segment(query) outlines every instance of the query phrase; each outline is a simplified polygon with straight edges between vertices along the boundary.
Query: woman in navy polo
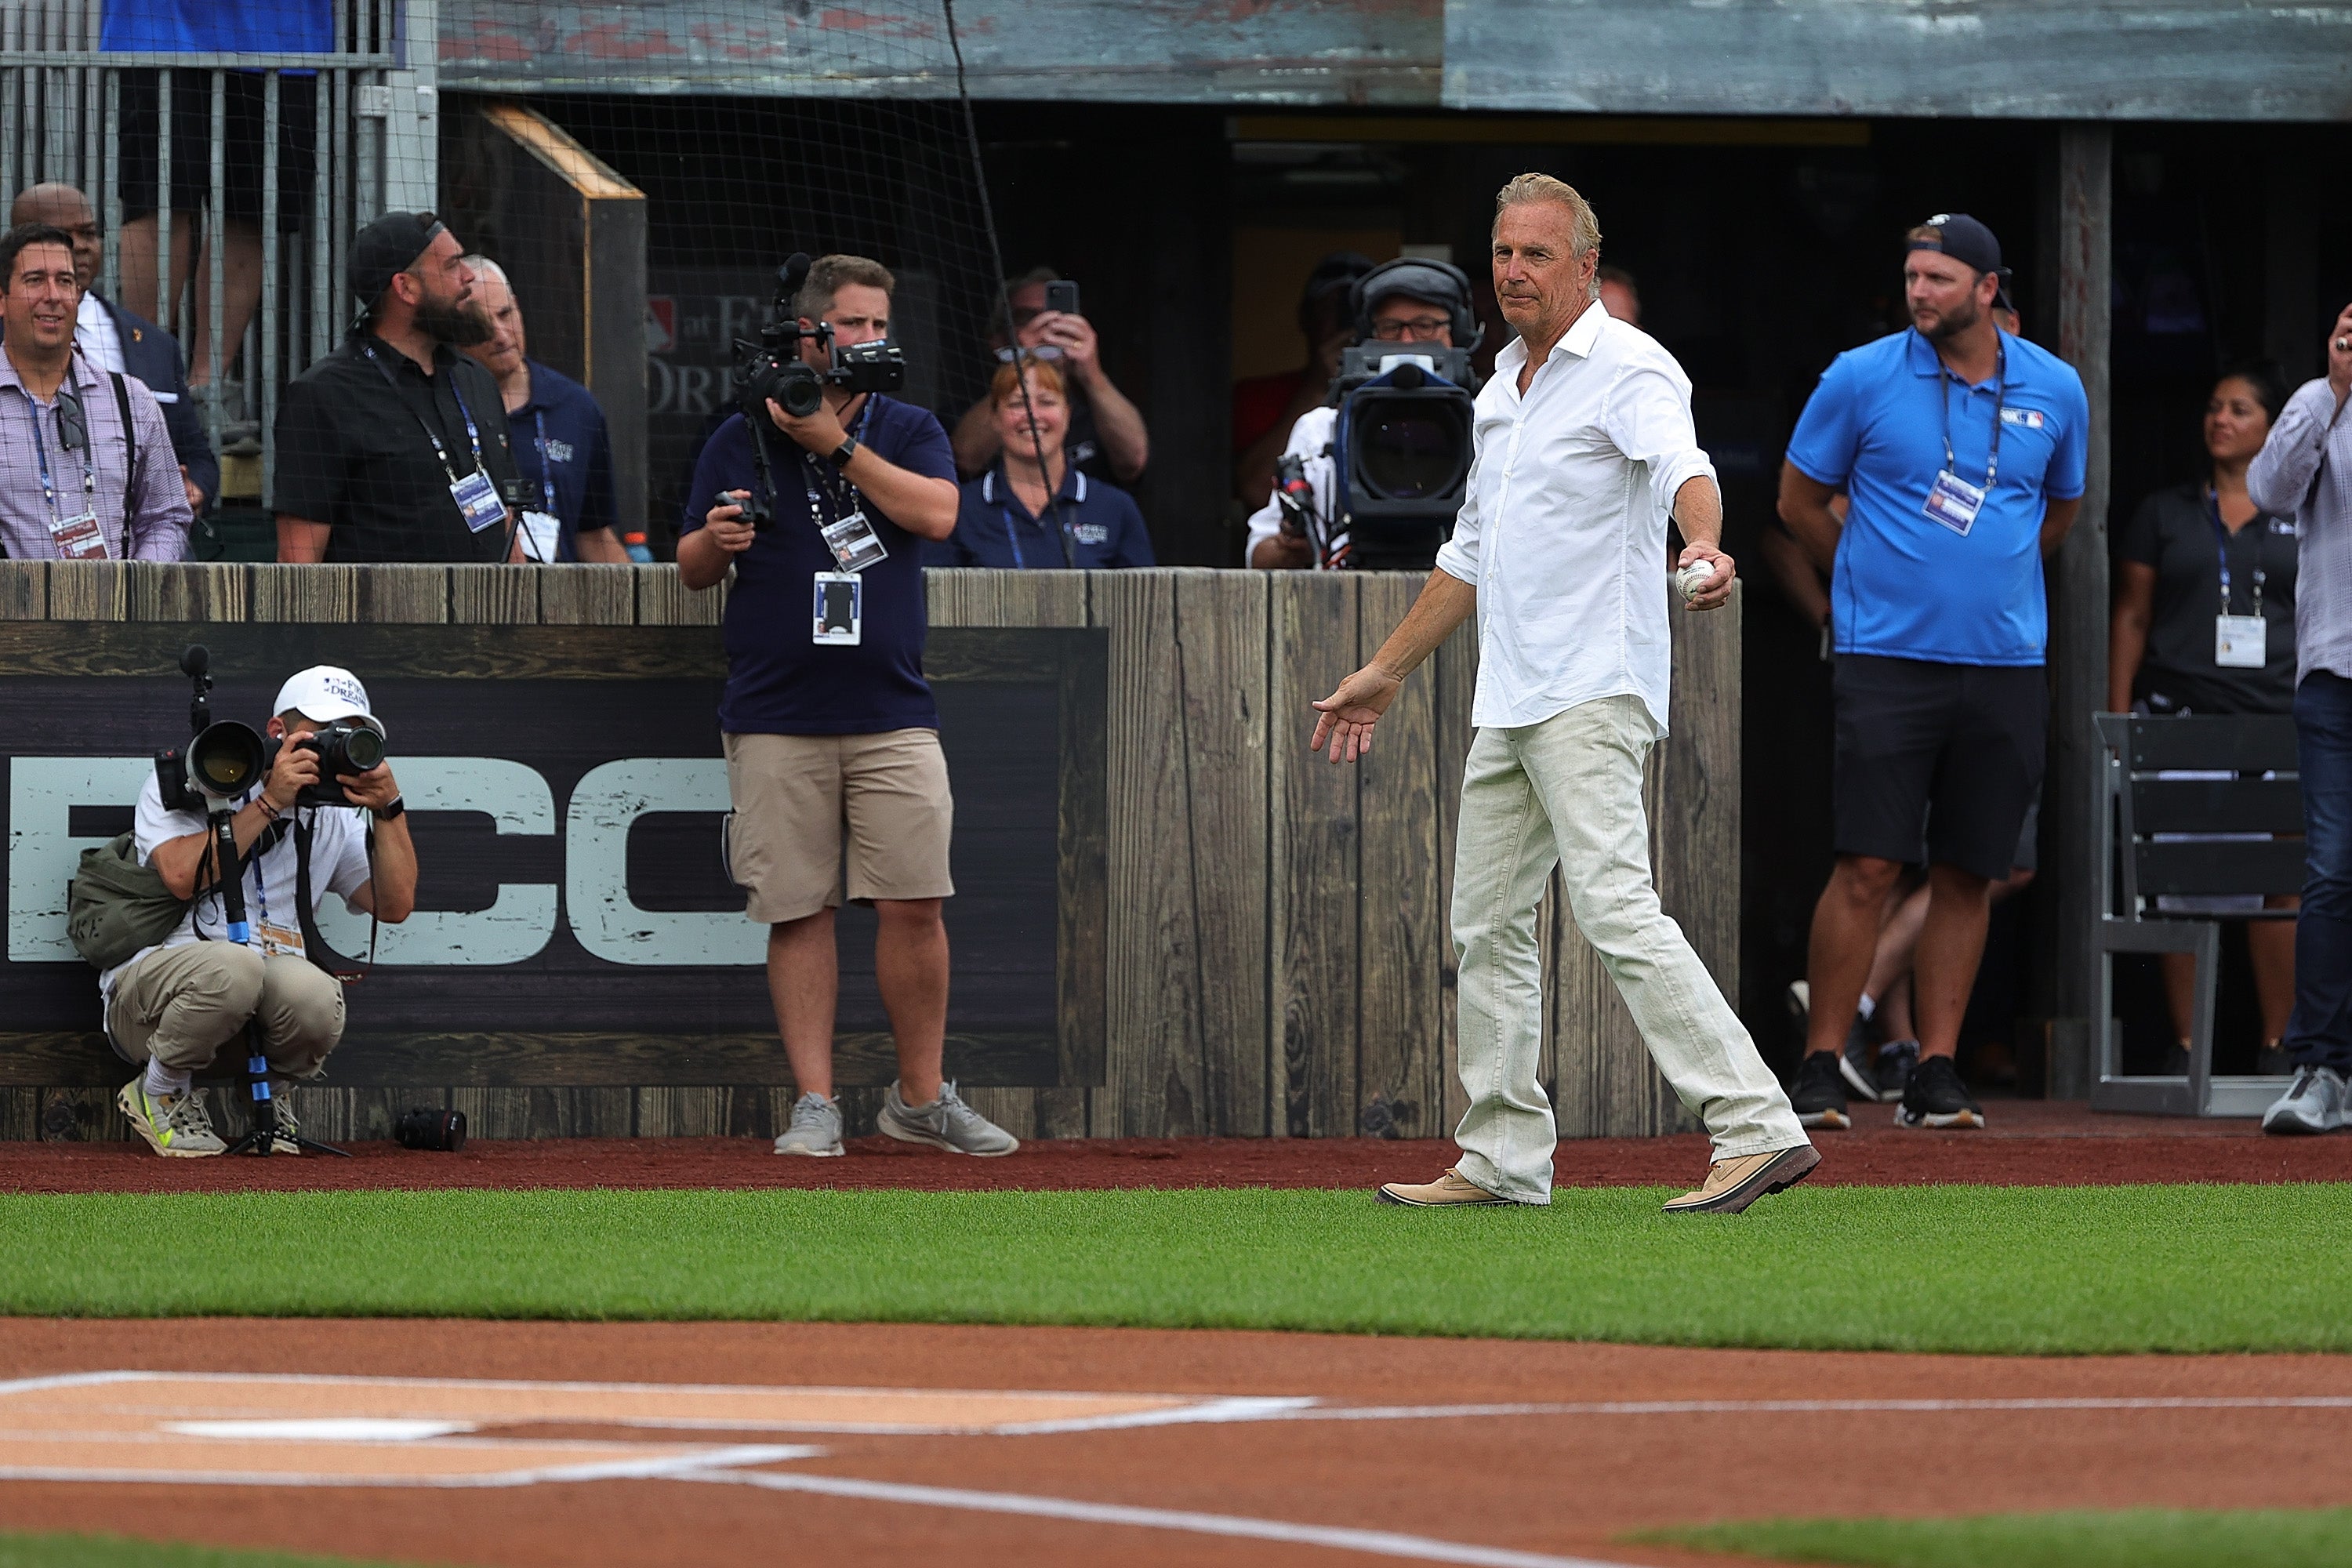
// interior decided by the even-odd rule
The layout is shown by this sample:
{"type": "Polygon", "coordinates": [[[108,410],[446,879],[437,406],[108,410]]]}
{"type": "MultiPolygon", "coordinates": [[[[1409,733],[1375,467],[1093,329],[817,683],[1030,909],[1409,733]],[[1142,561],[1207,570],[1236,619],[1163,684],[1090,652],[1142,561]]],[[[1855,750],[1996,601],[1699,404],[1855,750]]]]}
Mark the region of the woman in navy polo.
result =
{"type": "Polygon", "coordinates": [[[1000,367],[992,384],[990,408],[1003,449],[996,465],[980,479],[963,483],[958,522],[950,539],[927,547],[925,561],[929,565],[1037,569],[1101,569],[1154,565],[1154,555],[1143,519],[1129,494],[1066,465],[1062,446],[1069,416],[1061,376],[1051,363],[1024,359],[1000,367]]]}

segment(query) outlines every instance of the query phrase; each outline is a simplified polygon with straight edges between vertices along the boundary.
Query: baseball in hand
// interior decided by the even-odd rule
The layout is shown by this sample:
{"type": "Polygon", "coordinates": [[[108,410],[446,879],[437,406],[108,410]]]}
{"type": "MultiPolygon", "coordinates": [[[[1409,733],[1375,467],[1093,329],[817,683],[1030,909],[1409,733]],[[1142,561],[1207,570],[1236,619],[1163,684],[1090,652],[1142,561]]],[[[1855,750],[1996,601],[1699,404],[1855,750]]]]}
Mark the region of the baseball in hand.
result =
{"type": "Polygon", "coordinates": [[[1716,563],[1708,559],[1693,560],[1679,569],[1675,579],[1683,599],[1686,604],[1693,601],[1716,571],[1716,563]]]}

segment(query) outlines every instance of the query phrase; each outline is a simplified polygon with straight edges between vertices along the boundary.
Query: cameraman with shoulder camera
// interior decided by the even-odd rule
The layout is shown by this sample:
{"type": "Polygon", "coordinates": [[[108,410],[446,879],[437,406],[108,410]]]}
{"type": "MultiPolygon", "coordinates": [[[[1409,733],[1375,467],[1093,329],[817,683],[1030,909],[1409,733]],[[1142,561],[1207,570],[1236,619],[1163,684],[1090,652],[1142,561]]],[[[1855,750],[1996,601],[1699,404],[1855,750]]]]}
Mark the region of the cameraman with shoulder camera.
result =
{"type": "MultiPolygon", "coordinates": [[[[352,725],[383,733],[361,682],[345,669],[320,665],[296,674],[279,690],[267,733],[280,745],[258,785],[236,801],[231,822],[250,935],[244,942],[229,939],[212,832],[202,812],[166,803],[158,776],[148,778],[136,807],[133,837],[139,860],[157,872],[172,895],[193,902],[175,931],[100,975],[108,1036],[121,1056],[145,1069],[120,1090],[117,1100],[134,1131],[160,1155],[197,1158],[224,1151],[191,1079],[252,1021],[273,1071],[289,1079],[314,1079],[343,1031],[345,1006],[341,982],[312,962],[304,933],[330,891],[385,923],[404,921],[414,908],[417,865],[397,784],[387,763],[335,777],[350,806],[311,805],[303,797],[323,785],[320,748],[299,742],[330,726],[352,725]],[[301,848],[297,833],[308,833],[312,908],[299,909],[301,848]],[[374,815],[373,865],[362,812],[374,815]]],[[[288,1102],[278,1100],[274,1152],[296,1153],[299,1129],[288,1102]]]]}
{"type": "Polygon", "coordinates": [[[842,1115],[833,1094],[832,1042],[838,981],[833,911],[845,894],[877,909],[877,980],[897,1038],[899,1071],[877,1121],[887,1135],[973,1155],[1011,1153],[1018,1142],[963,1104],[941,1074],[950,966],[942,902],[950,894],[950,847],[953,812],[935,703],[921,669],[928,622],[920,556],[922,542],[947,540],[956,525],[960,499],[947,434],[933,415],[866,388],[898,385],[898,368],[887,349],[894,278],[877,261],[829,255],[811,264],[747,368],[749,418],[739,413],[719,426],[698,458],[677,549],[681,582],[700,590],[735,574],[724,617],[730,672],[719,712],[733,812],[728,847],[732,878],[749,890],[748,915],[770,927],[767,974],[798,1098],[776,1153],[841,1155],[842,1115]]]}
{"type": "MultiPolygon", "coordinates": [[[[1252,568],[1328,570],[1345,563],[1349,540],[1341,521],[1334,440],[1340,402],[1335,397],[1298,416],[1276,465],[1274,492],[1250,519],[1244,560],[1252,568]]],[[[1474,348],[1480,335],[1465,274],[1445,262],[1404,257],[1376,267],[1351,285],[1351,304],[1358,339],[1366,345],[1392,343],[1474,348]]]]}

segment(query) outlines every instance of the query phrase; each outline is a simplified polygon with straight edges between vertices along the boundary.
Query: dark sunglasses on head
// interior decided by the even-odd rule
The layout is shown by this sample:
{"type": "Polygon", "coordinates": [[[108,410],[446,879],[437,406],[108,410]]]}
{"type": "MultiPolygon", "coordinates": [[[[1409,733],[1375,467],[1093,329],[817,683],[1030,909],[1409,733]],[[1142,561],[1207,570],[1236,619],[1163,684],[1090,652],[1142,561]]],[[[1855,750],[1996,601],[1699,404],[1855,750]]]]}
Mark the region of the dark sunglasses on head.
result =
{"type": "Polygon", "coordinates": [[[84,411],[77,396],[70,389],[61,387],[57,395],[56,408],[60,444],[64,450],[70,452],[81,449],[89,444],[88,426],[84,411]]]}

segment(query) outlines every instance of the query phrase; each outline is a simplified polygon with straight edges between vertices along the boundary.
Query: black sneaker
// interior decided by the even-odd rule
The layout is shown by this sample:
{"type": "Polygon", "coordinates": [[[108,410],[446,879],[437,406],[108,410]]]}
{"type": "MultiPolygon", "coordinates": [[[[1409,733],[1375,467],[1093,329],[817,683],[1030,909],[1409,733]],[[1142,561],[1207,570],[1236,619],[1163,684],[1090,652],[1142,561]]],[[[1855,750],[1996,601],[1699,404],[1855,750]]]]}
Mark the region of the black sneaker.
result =
{"type": "Polygon", "coordinates": [[[1900,1103],[1911,1076],[1920,1058],[1920,1046],[1915,1038],[1885,1043],[1878,1048],[1876,1068],[1877,1099],[1885,1103],[1900,1103]]]}
{"type": "Polygon", "coordinates": [[[1790,1092],[1790,1100],[1801,1124],[1807,1128],[1848,1129],[1851,1124],[1847,1110],[1847,1096],[1840,1068],[1840,1053],[1811,1052],[1802,1059],[1790,1092]]]}
{"type": "Polygon", "coordinates": [[[1984,1113],[1957,1073],[1952,1058],[1946,1056],[1923,1057],[1911,1073],[1895,1119],[1899,1125],[1911,1128],[1982,1128],[1985,1124],[1984,1113]]]}
{"type": "Polygon", "coordinates": [[[1849,1030],[1839,1058],[1841,1075],[1851,1092],[1861,1099],[1874,1101],[1881,1098],[1874,1070],[1874,1052],[1864,1023],[1858,1016],[1849,1030]]]}

